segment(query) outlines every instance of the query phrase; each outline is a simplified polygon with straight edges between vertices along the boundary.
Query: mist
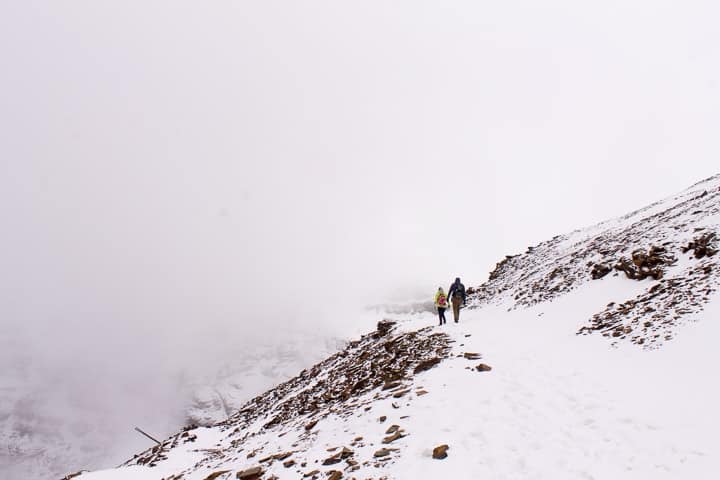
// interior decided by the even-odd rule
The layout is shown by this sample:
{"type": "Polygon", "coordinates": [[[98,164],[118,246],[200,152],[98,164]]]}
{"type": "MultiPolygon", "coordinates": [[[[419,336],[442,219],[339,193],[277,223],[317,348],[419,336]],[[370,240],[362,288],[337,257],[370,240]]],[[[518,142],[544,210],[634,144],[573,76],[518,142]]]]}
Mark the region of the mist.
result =
{"type": "Polygon", "coordinates": [[[177,379],[187,369],[214,370],[222,360],[261,340],[282,343],[300,332],[329,337],[372,329],[374,319],[361,311],[366,305],[421,298],[460,275],[467,286],[481,284],[497,260],[547,238],[639,208],[716,173],[720,123],[717,6],[711,2],[607,1],[593,4],[573,2],[287,1],[120,1],[4,2],[0,7],[0,218],[2,222],[0,304],[5,363],[4,376],[28,378],[46,398],[92,399],[106,410],[111,438],[138,419],[169,431],[182,422],[183,399],[177,379]]]}

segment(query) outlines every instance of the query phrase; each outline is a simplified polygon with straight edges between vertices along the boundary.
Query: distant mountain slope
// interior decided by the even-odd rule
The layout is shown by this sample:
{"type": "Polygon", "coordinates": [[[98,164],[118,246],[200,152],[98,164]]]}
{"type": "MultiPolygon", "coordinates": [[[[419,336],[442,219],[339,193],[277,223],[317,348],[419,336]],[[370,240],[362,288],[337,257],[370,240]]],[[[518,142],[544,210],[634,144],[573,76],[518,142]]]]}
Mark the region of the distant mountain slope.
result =
{"type": "Polygon", "coordinates": [[[719,221],[720,177],[715,176],[673,197],[617,219],[558,237],[500,262],[486,283],[471,290],[469,308],[463,309],[460,323],[437,326],[433,313],[398,309],[391,319],[380,322],[376,331],[350,343],[344,350],[246,403],[227,419],[206,427],[189,428],[134,456],[120,468],[81,474],[81,480],[191,480],[390,479],[447,478],[452,480],[549,478],[558,479],[602,478],[625,479],[715,479],[720,447],[715,438],[720,428],[720,391],[712,383],[719,358],[715,344],[720,332],[716,234],[719,221]],[[611,348],[601,335],[584,335],[598,332],[611,339],[618,348],[611,348]]]}
{"type": "Polygon", "coordinates": [[[554,299],[590,281],[601,281],[607,275],[621,275],[644,283],[646,287],[641,293],[630,297],[618,298],[590,318],[580,333],[600,333],[617,341],[626,340],[651,348],[657,347],[674,336],[677,326],[686,321],[688,315],[701,311],[720,283],[720,258],[717,254],[720,226],[720,176],[714,176],[697,184],[680,194],[624,216],[589,228],[558,236],[529,249],[524,254],[509,256],[497,265],[487,282],[471,292],[473,306],[510,301],[516,307],[525,307],[554,299]]]}

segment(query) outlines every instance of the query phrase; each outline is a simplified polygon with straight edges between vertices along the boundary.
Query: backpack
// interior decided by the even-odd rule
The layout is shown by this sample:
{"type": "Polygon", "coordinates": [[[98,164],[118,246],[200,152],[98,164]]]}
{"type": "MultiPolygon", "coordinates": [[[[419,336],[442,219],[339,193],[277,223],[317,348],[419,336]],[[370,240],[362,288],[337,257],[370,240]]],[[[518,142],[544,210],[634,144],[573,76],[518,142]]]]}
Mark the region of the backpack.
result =
{"type": "Polygon", "coordinates": [[[447,306],[447,298],[445,294],[443,293],[438,296],[437,302],[438,306],[443,307],[447,306]]]}
{"type": "Polygon", "coordinates": [[[465,299],[465,288],[463,284],[459,283],[460,284],[455,284],[455,288],[453,292],[453,296],[459,295],[460,296],[464,299],[465,299]]]}

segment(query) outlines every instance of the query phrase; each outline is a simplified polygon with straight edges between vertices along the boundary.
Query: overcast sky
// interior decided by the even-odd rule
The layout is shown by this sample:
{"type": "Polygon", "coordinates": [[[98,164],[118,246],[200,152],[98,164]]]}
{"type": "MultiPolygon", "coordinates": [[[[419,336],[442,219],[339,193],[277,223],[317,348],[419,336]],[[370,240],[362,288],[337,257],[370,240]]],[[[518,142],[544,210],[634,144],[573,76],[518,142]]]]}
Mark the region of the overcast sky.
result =
{"type": "Polygon", "coordinates": [[[110,338],[165,340],[168,327],[192,336],[202,329],[236,328],[241,335],[281,325],[310,326],[344,321],[336,305],[369,303],[433,289],[460,275],[468,286],[481,284],[496,261],[550,237],[624,213],[671,194],[718,172],[720,115],[717,2],[675,1],[349,1],[5,0],[0,3],[0,303],[2,322],[20,321],[28,330],[73,345],[110,338]]]}

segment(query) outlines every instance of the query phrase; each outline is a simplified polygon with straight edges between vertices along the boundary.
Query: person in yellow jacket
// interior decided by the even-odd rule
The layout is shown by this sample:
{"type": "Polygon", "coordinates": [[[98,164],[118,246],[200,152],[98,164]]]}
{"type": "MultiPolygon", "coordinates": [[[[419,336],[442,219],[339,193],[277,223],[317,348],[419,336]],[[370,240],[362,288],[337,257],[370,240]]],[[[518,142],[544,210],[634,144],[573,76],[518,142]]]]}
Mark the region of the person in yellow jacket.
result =
{"type": "Polygon", "coordinates": [[[439,317],[439,325],[442,325],[446,323],[445,315],[445,311],[448,306],[448,298],[444,291],[442,287],[439,287],[435,297],[434,303],[438,313],[439,317]]]}

